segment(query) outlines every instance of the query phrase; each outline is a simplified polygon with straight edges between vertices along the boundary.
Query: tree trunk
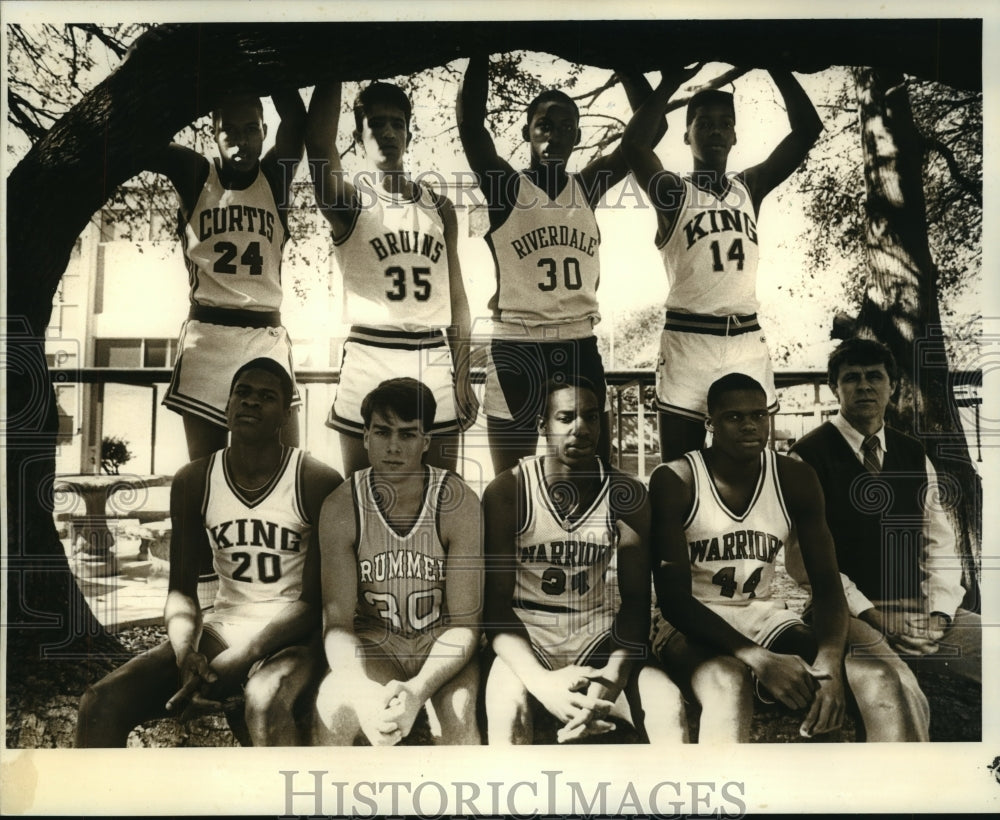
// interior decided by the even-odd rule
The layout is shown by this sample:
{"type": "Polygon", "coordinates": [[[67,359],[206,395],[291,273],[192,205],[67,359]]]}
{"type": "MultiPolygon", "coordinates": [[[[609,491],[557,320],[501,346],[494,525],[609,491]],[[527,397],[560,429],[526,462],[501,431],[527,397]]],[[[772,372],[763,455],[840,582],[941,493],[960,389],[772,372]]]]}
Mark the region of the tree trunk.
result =
{"type": "Polygon", "coordinates": [[[869,64],[880,58],[903,70],[968,88],[981,88],[982,21],[969,20],[757,21],[622,21],[481,23],[170,25],[148,32],[121,66],[62,118],[9,175],[7,204],[8,366],[7,421],[9,590],[7,620],[11,644],[21,655],[7,666],[11,688],[30,680],[39,657],[94,657],[115,651],[116,643],[104,636],[74,582],[51,519],[57,407],[44,361],[44,340],[53,297],[75,242],[91,216],[179,130],[210,109],[222,91],[245,90],[264,95],[279,87],[305,87],[327,78],[361,80],[410,73],[480,51],[496,52],[523,49],[552,53],[572,61],[608,68],[621,64],[654,71],[668,53],[671,63],[718,60],[746,67],[781,67],[811,72],[831,64],[869,64]]]}
{"type": "Polygon", "coordinates": [[[853,69],[859,109],[866,187],[868,277],[855,334],[879,339],[893,350],[901,371],[899,394],[895,409],[894,425],[921,438],[942,480],[943,498],[956,526],[967,581],[974,591],[981,543],[982,491],[980,477],[973,466],[953,393],[938,306],[938,273],[928,246],[922,167],[922,141],[914,123],[904,77],[899,71],[865,68],[853,69]]]}

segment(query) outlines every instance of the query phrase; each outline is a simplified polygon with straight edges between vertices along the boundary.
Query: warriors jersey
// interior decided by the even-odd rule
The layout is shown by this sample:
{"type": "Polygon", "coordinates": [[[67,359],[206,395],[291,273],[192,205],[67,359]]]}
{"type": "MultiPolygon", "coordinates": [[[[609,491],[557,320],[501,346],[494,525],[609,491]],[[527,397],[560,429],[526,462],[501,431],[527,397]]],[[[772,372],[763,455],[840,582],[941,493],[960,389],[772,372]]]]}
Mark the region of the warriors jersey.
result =
{"type": "Polygon", "coordinates": [[[791,521],[784,502],[777,470],[777,454],[766,448],[761,455],[760,473],[750,505],[741,516],[732,512],[721,497],[704,461],[701,450],[685,454],[694,477],[694,506],[684,525],[691,561],[692,593],[698,600],[710,604],[747,605],[751,600],[769,598],[777,553],[787,541],[791,530],[791,521]]]}
{"type": "Polygon", "coordinates": [[[281,255],[287,232],[267,178],[260,168],[251,186],[241,190],[224,188],[214,161],[210,166],[208,177],[189,220],[182,227],[181,238],[189,274],[191,302],[202,306],[246,310],[276,311],[280,309],[282,298],[280,275],[281,255]]]}
{"type": "MultiPolygon", "coordinates": [[[[590,336],[592,327],[600,320],[596,295],[600,277],[599,255],[600,236],[595,216],[576,175],[570,175],[567,184],[553,201],[522,172],[518,177],[518,192],[513,210],[501,226],[491,231],[486,238],[495,259],[497,288],[489,304],[496,322],[513,324],[523,332],[524,327],[580,324],[582,330],[577,337],[590,336]]],[[[505,335],[501,324],[496,332],[499,337],[505,335]]]]}
{"type": "Polygon", "coordinates": [[[412,636],[433,628],[447,612],[445,594],[446,552],[439,533],[439,515],[449,471],[426,465],[423,503],[414,523],[405,533],[397,532],[388,522],[382,508],[389,491],[385,486],[381,494],[371,467],[357,472],[351,477],[356,517],[358,576],[358,597],[356,620],[359,630],[376,624],[395,633],[412,636]]]}
{"type": "Polygon", "coordinates": [[[726,177],[727,189],[722,198],[693,184],[689,178],[683,178],[683,202],[670,233],[664,237],[657,235],[657,246],[661,253],[670,288],[666,303],[667,309],[706,315],[748,315],[757,312],[756,282],[758,258],[758,240],[755,214],[749,190],[739,177],[726,177]]]}
{"type": "Polygon", "coordinates": [[[448,257],[438,196],[423,185],[413,184],[414,201],[374,186],[368,177],[361,177],[355,193],[357,207],[354,212],[354,221],[345,236],[334,240],[335,255],[343,278],[343,320],[349,324],[383,328],[389,327],[410,332],[449,326],[451,322],[451,301],[448,257]]]}
{"type": "Polygon", "coordinates": [[[579,517],[569,520],[560,513],[553,498],[553,493],[560,494],[558,486],[553,491],[545,484],[543,456],[521,459],[519,473],[519,495],[524,514],[516,535],[516,571],[513,610],[527,628],[533,648],[540,660],[551,668],[584,661],[609,635],[620,603],[617,586],[616,564],[617,529],[610,498],[610,478],[597,459],[594,463],[594,471],[600,478],[600,488],[589,506],[579,517]]]}
{"type": "Polygon", "coordinates": [[[258,612],[261,605],[272,604],[276,609],[298,599],[302,585],[302,573],[313,522],[309,521],[303,507],[302,468],[304,451],[284,447],[280,466],[260,496],[251,500],[233,478],[228,465],[228,449],[210,455],[202,515],[213,552],[213,563],[219,578],[219,588],[215,602],[215,612],[251,605],[250,612],[258,612]]]}

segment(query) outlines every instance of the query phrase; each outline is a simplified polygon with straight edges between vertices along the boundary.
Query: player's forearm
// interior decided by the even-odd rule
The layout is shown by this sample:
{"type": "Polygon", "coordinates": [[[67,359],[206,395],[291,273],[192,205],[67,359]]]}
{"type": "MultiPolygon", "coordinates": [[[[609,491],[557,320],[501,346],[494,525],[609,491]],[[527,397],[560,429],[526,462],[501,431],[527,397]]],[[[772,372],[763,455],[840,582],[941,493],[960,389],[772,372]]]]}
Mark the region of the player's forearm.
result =
{"type": "Polygon", "coordinates": [[[666,130],[664,115],[671,95],[676,90],[673,84],[665,78],[656,89],[652,91],[636,111],[624,130],[621,145],[627,161],[631,161],[630,157],[636,150],[651,151],[659,129],[666,130]]]}
{"type": "Polygon", "coordinates": [[[470,59],[458,93],[457,106],[457,119],[460,135],[467,131],[484,129],[487,111],[489,58],[486,53],[474,54],[470,59]]]}
{"type": "MultiPolygon", "coordinates": [[[[633,112],[637,112],[653,93],[652,87],[642,72],[634,70],[617,69],[616,74],[621,83],[633,112]]],[[[655,121],[655,131],[651,136],[650,146],[655,146],[667,131],[668,125],[665,117],[662,113],[655,121]]]]}
{"type": "Polygon", "coordinates": [[[178,590],[169,590],[164,613],[164,618],[167,635],[173,649],[177,664],[180,665],[185,657],[191,652],[196,651],[201,633],[202,621],[201,611],[196,602],[188,595],[178,590]]]}
{"type": "Polygon", "coordinates": [[[785,101],[789,122],[793,132],[811,141],[815,141],[823,128],[822,122],[812,102],[802,87],[790,71],[771,70],[771,77],[785,101]]]}
{"type": "Polygon", "coordinates": [[[418,673],[408,684],[423,703],[463,669],[472,658],[478,644],[479,630],[469,627],[451,627],[442,631],[437,637],[429,652],[426,660],[418,673]]]}
{"type": "Polygon", "coordinates": [[[538,687],[538,681],[547,671],[539,662],[532,649],[527,637],[515,633],[505,632],[497,635],[493,640],[493,648],[496,655],[504,661],[530,692],[534,693],[538,687]]]}
{"type": "Polygon", "coordinates": [[[817,656],[813,664],[816,668],[839,675],[843,660],[849,616],[842,592],[839,587],[835,589],[814,591],[813,602],[814,615],[813,622],[818,648],[817,656]]]}
{"type": "Polygon", "coordinates": [[[306,109],[298,90],[294,88],[282,88],[272,92],[271,98],[282,124],[293,124],[297,121],[304,122],[306,115],[306,109]]]}
{"type": "Polygon", "coordinates": [[[316,160],[329,159],[336,151],[336,138],[339,125],[341,97],[341,83],[337,81],[317,85],[314,90],[308,112],[305,140],[310,159],[316,160]]]}
{"type": "Polygon", "coordinates": [[[317,609],[304,601],[300,600],[291,603],[278,613],[247,645],[247,656],[255,661],[273,653],[280,649],[303,641],[319,622],[317,609]]]}
{"type": "Polygon", "coordinates": [[[601,677],[594,681],[598,686],[594,691],[588,690],[588,694],[604,700],[614,701],[624,688],[635,664],[635,654],[623,648],[618,648],[612,651],[605,666],[600,669],[601,677]]]}

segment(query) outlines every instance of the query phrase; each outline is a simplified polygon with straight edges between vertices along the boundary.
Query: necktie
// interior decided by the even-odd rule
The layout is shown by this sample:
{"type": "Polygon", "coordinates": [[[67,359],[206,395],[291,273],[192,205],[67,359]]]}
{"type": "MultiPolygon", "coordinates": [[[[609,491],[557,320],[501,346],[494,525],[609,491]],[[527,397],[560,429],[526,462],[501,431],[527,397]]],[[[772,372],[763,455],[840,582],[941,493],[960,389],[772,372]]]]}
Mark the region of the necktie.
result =
{"type": "Polygon", "coordinates": [[[862,445],[863,459],[865,468],[872,474],[878,474],[881,469],[878,453],[879,443],[878,437],[874,435],[870,435],[864,439],[862,445]]]}

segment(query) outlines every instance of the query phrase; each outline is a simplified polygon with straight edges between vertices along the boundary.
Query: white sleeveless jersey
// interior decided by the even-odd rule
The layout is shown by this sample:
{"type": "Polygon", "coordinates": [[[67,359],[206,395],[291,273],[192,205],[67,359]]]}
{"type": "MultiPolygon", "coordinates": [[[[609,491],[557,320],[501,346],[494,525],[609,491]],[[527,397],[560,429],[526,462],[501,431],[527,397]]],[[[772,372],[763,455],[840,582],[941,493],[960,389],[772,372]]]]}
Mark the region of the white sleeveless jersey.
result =
{"type": "Polygon", "coordinates": [[[446,551],[440,538],[438,518],[442,500],[442,490],[450,472],[426,465],[424,499],[416,521],[405,534],[397,533],[389,524],[376,498],[378,484],[370,467],[357,472],[351,477],[356,515],[358,574],[358,596],[356,619],[362,625],[377,626],[409,637],[433,628],[447,612],[445,593],[446,551]]]}
{"type": "Polygon", "coordinates": [[[282,298],[280,271],[282,252],[287,234],[267,179],[260,168],[253,183],[244,190],[233,190],[223,187],[216,166],[212,161],[207,179],[190,218],[184,226],[181,238],[189,274],[191,303],[211,307],[247,310],[275,311],[280,309],[282,298]]]}
{"type": "Polygon", "coordinates": [[[302,586],[302,575],[307,547],[313,524],[307,518],[303,505],[302,471],[303,451],[284,447],[279,468],[260,498],[249,500],[233,479],[228,468],[228,448],[210,456],[202,515],[213,551],[213,563],[220,580],[215,602],[215,612],[251,605],[250,613],[263,604],[283,605],[298,599],[302,586]]]}
{"type": "Polygon", "coordinates": [[[791,521],[784,502],[777,473],[777,454],[766,448],[761,456],[760,476],[749,507],[743,515],[735,515],[722,500],[705,464],[701,450],[685,454],[694,475],[694,506],[684,526],[691,561],[692,593],[701,602],[713,604],[747,605],[752,599],[769,599],[777,553],[787,541],[791,530],[791,521]]]}
{"type": "Polygon", "coordinates": [[[415,200],[406,199],[374,185],[368,177],[362,175],[355,190],[359,206],[355,211],[355,220],[345,236],[334,240],[335,256],[343,278],[343,321],[348,324],[392,328],[411,332],[448,326],[452,323],[449,268],[443,221],[434,194],[423,185],[414,184],[415,200]]]}
{"type": "Polygon", "coordinates": [[[516,571],[513,609],[527,629],[536,654],[552,668],[583,660],[608,636],[620,604],[618,593],[616,552],[618,535],[610,500],[610,478],[596,458],[594,470],[600,477],[600,489],[588,509],[578,518],[569,522],[559,513],[544,479],[543,457],[528,457],[520,461],[520,499],[524,512],[523,522],[516,535],[516,571]]]}
{"type": "MultiPolygon", "coordinates": [[[[600,320],[596,295],[600,276],[599,248],[600,236],[595,216],[576,175],[571,174],[565,187],[553,201],[522,172],[519,176],[516,204],[504,223],[487,234],[486,240],[493,254],[496,268],[497,288],[489,303],[495,322],[529,327],[583,322],[588,330],[600,320]]],[[[504,335],[501,326],[496,335],[504,335]]]]}
{"type": "Polygon", "coordinates": [[[707,315],[749,315],[757,312],[756,282],[759,251],[755,214],[749,190],[739,177],[727,177],[727,192],[722,198],[695,186],[689,178],[683,178],[684,201],[669,236],[657,238],[670,289],[666,303],[667,309],[707,315]]]}

